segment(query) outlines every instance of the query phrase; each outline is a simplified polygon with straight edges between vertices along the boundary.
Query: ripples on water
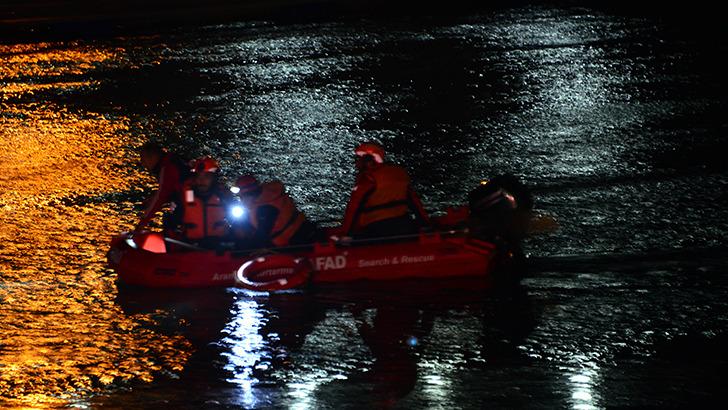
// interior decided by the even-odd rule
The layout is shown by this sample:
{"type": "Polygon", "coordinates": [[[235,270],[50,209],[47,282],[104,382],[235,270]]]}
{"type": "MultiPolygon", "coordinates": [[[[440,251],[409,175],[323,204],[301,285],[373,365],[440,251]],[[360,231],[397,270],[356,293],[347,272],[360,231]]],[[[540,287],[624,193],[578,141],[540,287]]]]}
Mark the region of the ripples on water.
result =
{"type": "Polygon", "coordinates": [[[135,144],[129,131],[129,119],[125,116],[70,109],[43,98],[48,95],[78,92],[95,86],[90,72],[103,65],[126,64],[123,49],[80,45],[35,44],[24,46],[0,46],[3,100],[0,133],[0,220],[0,266],[2,273],[0,284],[0,395],[20,405],[43,406],[66,402],[76,394],[137,380],[151,381],[160,371],[173,372],[183,369],[188,342],[182,338],[161,336],[149,327],[151,320],[146,316],[125,315],[114,302],[115,284],[105,267],[104,250],[112,233],[130,219],[129,204],[109,202],[104,196],[142,182],[128,167],[128,152],[119,148],[135,144]],[[86,203],[76,203],[78,197],[88,197],[86,203]]]}
{"type": "Polygon", "coordinates": [[[66,43],[0,45],[0,272],[0,403],[12,407],[83,406],[260,407],[335,408],[341,403],[370,403],[376,407],[570,407],[583,409],[617,405],[680,405],[709,402],[726,374],[726,355],[718,348],[725,339],[726,288],[724,247],[726,243],[725,105],[726,84],[714,59],[726,51],[725,42],[690,37],[655,20],[602,15],[593,11],[526,8],[472,17],[278,25],[262,22],[205,27],[164,35],[66,43]],[[317,220],[341,216],[353,177],[350,150],[360,140],[375,138],[386,144],[394,160],[407,165],[430,210],[464,200],[467,189],[483,177],[511,170],[536,188],[539,209],[558,217],[560,230],[531,239],[526,247],[534,255],[532,273],[514,293],[485,294],[468,284],[451,290],[421,284],[406,292],[373,286],[267,296],[232,290],[185,292],[119,291],[103,259],[110,236],[134,223],[134,208],[152,182],[134,166],[133,148],[148,138],[158,138],[189,157],[207,153],[219,158],[229,178],[243,172],[283,180],[301,207],[317,220]]]}

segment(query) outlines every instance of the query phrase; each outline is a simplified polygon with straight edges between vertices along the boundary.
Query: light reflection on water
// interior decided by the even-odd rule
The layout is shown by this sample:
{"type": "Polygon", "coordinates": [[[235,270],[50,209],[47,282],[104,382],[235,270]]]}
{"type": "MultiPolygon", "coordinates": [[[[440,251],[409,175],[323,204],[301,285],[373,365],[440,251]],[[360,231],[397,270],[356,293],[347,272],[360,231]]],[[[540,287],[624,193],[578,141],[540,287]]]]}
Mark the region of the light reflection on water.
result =
{"type": "Polygon", "coordinates": [[[263,350],[267,345],[259,331],[266,319],[255,300],[246,300],[240,299],[235,302],[232,312],[232,319],[222,333],[229,335],[220,342],[229,346],[229,352],[222,355],[227,357],[229,363],[224,368],[233,375],[229,381],[237,385],[241,391],[239,399],[246,408],[256,407],[257,403],[253,388],[256,380],[252,374],[255,368],[267,365],[261,362],[263,355],[263,350]]]}
{"type": "Polygon", "coordinates": [[[60,93],[93,86],[93,81],[54,82],[53,77],[82,76],[108,59],[119,60],[118,51],[80,47],[55,49],[44,44],[33,46],[0,46],[0,78],[5,105],[0,119],[0,332],[0,396],[6,400],[5,406],[40,408],[65,403],[77,395],[137,382],[150,382],[161,372],[181,372],[189,352],[189,342],[179,337],[164,337],[151,330],[154,322],[146,315],[124,315],[114,301],[116,286],[105,265],[105,248],[112,234],[130,222],[129,205],[97,201],[74,203],[76,197],[94,197],[129,189],[131,185],[144,183],[129,171],[129,152],[121,147],[135,143],[129,136],[129,120],[123,116],[104,116],[91,112],[73,112],[51,103],[13,103],[37,91],[60,93]],[[47,84],[34,84],[27,79],[51,81],[47,84]]]}
{"type": "Polygon", "coordinates": [[[605,407],[598,398],[596,392],[600,390],[600,386],[598,386],[599,370],[598,366],[592,362],[582,363],[583,367],[568,378],[571,385],[572,391],[571,397],[572,401],[572,408],[576,410],[591,410],[605,407]]]}
{"type": "Polygon", "coordinates": [[[0,68],[0,77],[4,82],[11,81],[34,79],[43,79],[47,81],[53,81],[57,78],[78,75],[83,75],[96,68],[98,64],[123,58],[123,49],[100,48],[90,47],[72,43],[63,44],[57,43],[37,43],[35,44],[13,45],[0,45],[0,57],[2,61],[0,68]]]}

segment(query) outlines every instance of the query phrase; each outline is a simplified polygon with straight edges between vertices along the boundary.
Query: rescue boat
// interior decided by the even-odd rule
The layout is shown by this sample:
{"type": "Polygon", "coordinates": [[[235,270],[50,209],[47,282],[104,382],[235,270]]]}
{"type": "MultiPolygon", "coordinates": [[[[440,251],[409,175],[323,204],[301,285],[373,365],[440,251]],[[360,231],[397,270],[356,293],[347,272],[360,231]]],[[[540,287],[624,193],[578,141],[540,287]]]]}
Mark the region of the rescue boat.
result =
{"type": "Polygon", "coordinates": [[[514,176],[504,175],[482,183],[470,192],[468,207],[448,208],[447,215],[432,220],[441,230],[414,235],[356,240],[331,240],[306,246],[252,250],[208,250],[153,233],[146,233],[132,237],[126,233],[113,239],[108,256],[109,265],[118,273],[119,280],[124,284],[161,288],[184,288],[241,286],[249,289],[269,291],[299,287],[307,284],[345,282],[364,280],[380,281],[419,278],[481,277],[489,280],[499,262],[509,260],[513,249],[518,249],[518,243],[525,237],[533,203],[530,193],[514,176]],[[500,246],[479,238],[493,238],[505,244],[500,246]]]}
{"type": "Polygon", "coordinates": [[[147,233],[133,237],[125,233],[113,239],[108,256],[109,265],[117,272],[119,281],[129,285],[160,288],[184,288],[241,286],[249,289],[269,291],[303,286],[310,283],[345,282],[361,280],[393,280],[411,278],[489,277],[498,258],[498,248],[492,243],[470,238],[460,231],[444,231],[394,238],[384,238],[355,241],[330,241],[303,247],[249,251],[220,251],[200,249],[189,245],[185,246],[158,233],[147,233]]]}

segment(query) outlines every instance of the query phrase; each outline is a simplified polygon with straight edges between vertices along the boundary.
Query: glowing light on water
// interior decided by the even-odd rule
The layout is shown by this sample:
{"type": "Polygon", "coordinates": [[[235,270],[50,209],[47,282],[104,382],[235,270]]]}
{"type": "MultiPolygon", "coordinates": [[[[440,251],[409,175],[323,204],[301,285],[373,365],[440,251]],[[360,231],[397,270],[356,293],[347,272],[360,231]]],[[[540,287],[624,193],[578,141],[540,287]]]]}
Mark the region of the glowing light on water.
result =
{"type": "Polygon", "coordinates": [[[581,368],[577,373],[573,374],[569,377],[569,385],[571,389],[571,396],[572,408],[576,410],[592,410],[598,408],[599,404],[594,392],[594,388],[597,383],[598,370],[595,364],[589,362],[590,367],[581,368]]]}
{"type": "Polygon", "coordinates": [[[233,311],[233,318],[223,331],[229,335],[221,341],[230,346],[230,351],[222,354],[227,357],[228,363],[224,368],[233,374],[228,381],[238,385],[241,390],[241,401],[247,407],[256,407],[256,397],[253,391],[253,385],[257,380],[253,375],[254,368],[261,360],[263,350],[266,346],[263,336],[259,332],[263,322],[265,320],[257,302],[247,299],[241,299],[236,301],[233,311]]]}
{"type": "Polygon", "coordinates": [[[598,15],[584,15],[577,18],[546,15],[537,18],[513,19],[512,15],[505,15],[502,23],[458,26],[452,29],[457,33],[482,38],[486,47],[502,47],[512,74],[507,80],[512,90],[509,96],[517,104],[527,108],[521,112],[510,112],[502,130],[509,141],[509,153],[521,159],[525,168],[538,175],[584,175],[625,170],[619,161],[631,140],[631,128],[645,121],[645,110],[633,103],[624,104],[634,99],[628,87],[614,87],[619,84],[628,84],[640,81],[642,68],[629,64],[613,64],[611,42],[623,40],[631,35],[619,25],[608,22],[598,15]],[[558,147],[554,155],[542,156],[544,147],[558,147]],[[620,168],[612,171],[616,163],[620,168]]]}
{"type": "MultiPolygon", "coordinates": [[[[143,185],[149,180],[130,171],[131,153],[126,147],[132,147],[135,142],[129,130],[129,119],[123,116],[73,110],[49,101],[27,102],[34,92],[61,93],[97,84],[89,81],[55,81],[69,76],[84,76],[101,64],[116,65],[123,59],[123,51],[71,45],[38,43],[19,46],[0,46],[0,90],[2,110],[0,114],[0,270],[0,336],[0,395],[9,407],[34,408],[64,407],[76,396],[104,390],[120,383],[152,380],[162,371],[172,373],[181,371],[190,353],[189,343],[180,336],[163,336],[152,330],[155,321],[148,314],[127,314],[114,302],[117,294],[113,276],[107,275],[105,253],[111,236],[132,223],[122,203],[111,206],[105,195],[143,185]]],[[[83,408],[84,403],[76,402],[70,406],[83,408]]]]}
{"type": "Polygon", "coordinates": [[[36,44],[0,46],[0,77],[4,80],[17,80],[26,77],[40,77],[51,78],[69,75],[79,75],[84,74],[95,68],[96,64],[106,63],[110,60],[118,61],[124,58],[124,49],[86,47],[56,43],[36,43],[36,44]]]}
{"type": "Polygon", "coordinates": [[[288,386],[290,390],[289,395],[296,400],[291,404],[291,409],[300,410],[315,409],[315,402],[312,397],[318,387],[320,386],[321,382],[315,379],[311,379],[310,381],[299,383],[290,383],[288,386]]]}
{"type": "Polygon", "coordinates": [[[451,386],[452,381],[441,374],[437,374],[437,369],[429,369],[430,374],[425,374],[421,376],[421,382],[423,386],[422,390],[424,395],[428,398],[428,400],[434,403],[439,403],[446,402],[451,398],[452,390],[453,390],[451,386]]]}

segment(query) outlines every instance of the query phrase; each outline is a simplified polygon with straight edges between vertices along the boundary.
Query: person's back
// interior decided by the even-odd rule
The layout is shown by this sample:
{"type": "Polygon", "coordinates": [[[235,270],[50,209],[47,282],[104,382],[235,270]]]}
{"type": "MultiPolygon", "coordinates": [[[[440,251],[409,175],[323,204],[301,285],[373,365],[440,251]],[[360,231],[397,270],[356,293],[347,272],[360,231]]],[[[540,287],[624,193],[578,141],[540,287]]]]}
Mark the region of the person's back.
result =
{"type": "Polygon", "coordinates": [[[274,246],[278,247],[311,243],[318,239],[318,233],[316,228],[296,206],[293,200],[285,191],[283,184],[279,181],[273,181],[260,184],[252,176],[245,176],[238,179],[238,186],[241,199],[248,212],[247,227],[242,228],[248,246],[255,247],[274,246]]]}
{"type": "Polygon", "coordinates": [[[401,219],[409,215],[408,194],[410,179],[407,173],[402,167],[388,164],[378,164],[360,176],[357,185],[357,190],[363,190],[366,194],[362,201],[352,227],[352,232],[360,232],[367,230],[381,231],[381,229],[373,229],[373,224],[385,222],[392,223],[391,219],[401,219]]]}
{"type": "Polygon", "coordinates": [[[419,198],[412,188],[410,179],[405,169],[396,165],[384,163],[384,150],[378,144],[366,143],[360,145],[356,150],[357,158],[356,165],[358,172],[357,180],[346,210],[339,233],[361,237],[373,237],[409,234],[415,233],[420,226],[429,225],[429,218],[419,198]]]}
{"type": "Polygon", "coordinates": [[[167,152],[155,143],[149,142],[140,147],[140,161],[143,167],[158,179],[158,188],[153,196],[146,201],[142,218],[135,227],[134,231],[140,231],[145,228],[158,212],[167,204],[172,204],[172,214],[164,220],[164,227],[171,230],[174,225],[180,223],[181,215],[182,197],[184,189],[184,182],[189,174],[189,170],[180,159],[173,154],[167,152]]]}

